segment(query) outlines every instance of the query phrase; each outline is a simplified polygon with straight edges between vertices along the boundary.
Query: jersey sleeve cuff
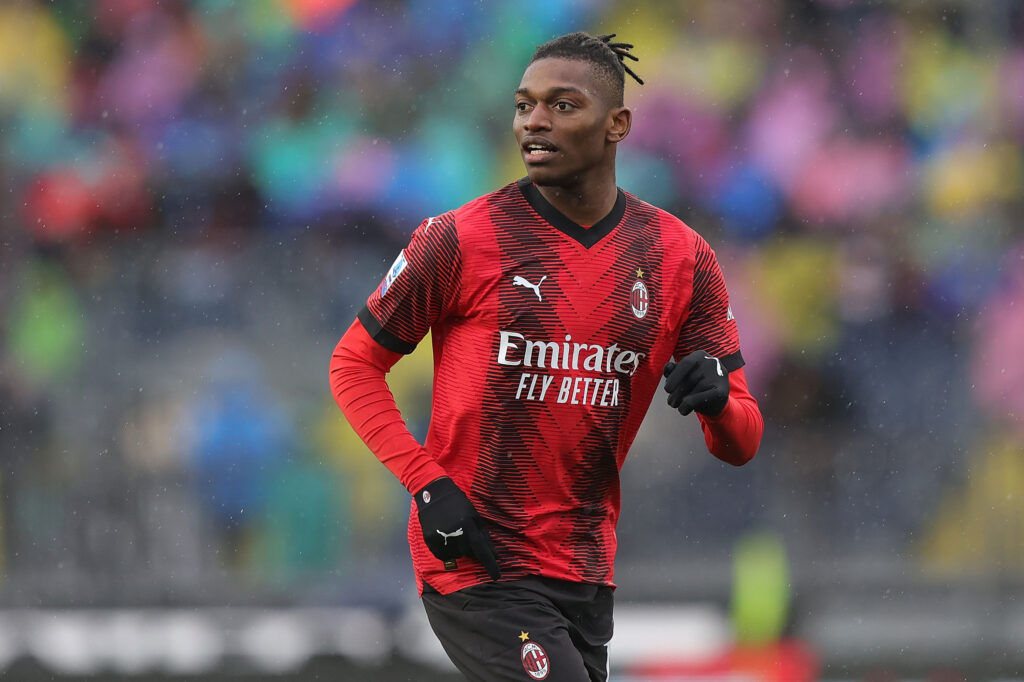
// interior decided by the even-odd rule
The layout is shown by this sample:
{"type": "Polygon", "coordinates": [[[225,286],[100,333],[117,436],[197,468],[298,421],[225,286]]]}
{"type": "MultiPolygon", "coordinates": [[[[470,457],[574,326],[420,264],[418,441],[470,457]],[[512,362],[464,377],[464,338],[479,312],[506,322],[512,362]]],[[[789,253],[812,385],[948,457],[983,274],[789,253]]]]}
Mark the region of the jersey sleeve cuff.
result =
{"type": "Polygon", "coordinates": [[[406,355],[412,353],[415,349],[416,345],[405,341],[384,329],[380,323],[372,313],[365,305],[360,311],[357,316],[371,338],[388,350],[406,355]]]}
{"type": "Polygon", "coordinates": [[[732,372],[744,366],[745,362],[739,350],[728,355],[722,356],[719,359],[722,365],[728,372],[732,372]]]}

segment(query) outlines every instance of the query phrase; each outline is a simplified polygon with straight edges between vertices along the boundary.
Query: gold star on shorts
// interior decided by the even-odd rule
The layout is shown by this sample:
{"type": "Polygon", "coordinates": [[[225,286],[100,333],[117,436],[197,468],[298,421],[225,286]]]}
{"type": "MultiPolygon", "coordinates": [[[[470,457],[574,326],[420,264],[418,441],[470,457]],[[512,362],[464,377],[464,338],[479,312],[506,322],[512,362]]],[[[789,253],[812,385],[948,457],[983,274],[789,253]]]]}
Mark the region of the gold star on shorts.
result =
{"type": "Polygon", "coordinates": [[[526,631],[521,631],[521,633],[518,637],[524,642],[528,640],[529,638],[529,633],[525,632],[526,631]]]}

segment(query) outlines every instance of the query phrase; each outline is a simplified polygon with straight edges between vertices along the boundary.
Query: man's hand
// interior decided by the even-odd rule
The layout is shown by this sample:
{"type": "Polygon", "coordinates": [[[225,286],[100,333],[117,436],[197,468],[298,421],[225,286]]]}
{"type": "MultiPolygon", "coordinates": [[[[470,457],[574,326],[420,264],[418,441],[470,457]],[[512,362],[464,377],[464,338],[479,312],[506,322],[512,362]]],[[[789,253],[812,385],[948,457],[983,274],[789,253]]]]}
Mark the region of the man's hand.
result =
{"type": "Polygon", "coordinates": [[[427,547],[439,559],[445,562],[447,567],[460,557],[472,557],[481,562],[492,580],[497,580],[502,576],[497,563],[495,550],[480,516],[467,497],[449,477],[443,477],[434,481],[415,494],[420,524],[427,547]]]}
{"type": "Polygon", "coordinates": [[[698,350],[689,354],[678,363],[670,362],[665,365],[663,374],[666,378],[665,389],[669,394],[667,401],[670,406],[677,409],[683,415],[688,415],[692,410],[707,416],[717,416],[727,404],[729,393],[728,371],[724,369],[719,359],[703,351],[698,350]]]}

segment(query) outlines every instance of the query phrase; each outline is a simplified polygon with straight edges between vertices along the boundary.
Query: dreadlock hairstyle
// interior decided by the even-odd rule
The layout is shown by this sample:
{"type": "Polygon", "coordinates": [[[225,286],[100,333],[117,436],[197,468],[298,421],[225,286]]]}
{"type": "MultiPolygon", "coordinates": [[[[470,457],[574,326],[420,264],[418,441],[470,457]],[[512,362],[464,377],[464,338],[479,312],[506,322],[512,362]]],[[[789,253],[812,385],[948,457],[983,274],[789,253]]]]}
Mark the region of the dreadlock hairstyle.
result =
{"type": "Polygon", "coordinates": [[[622,42],[610,42],[617,34],[610,34],[595,36],[585,32],[575,32],[561,36],[539,46],[531,59],[530,64],[540,59],[552,57],[587,61],[594,65],[613,87],[618,106],[622,104],[626,72],[641,85],[645,82],[625,63],[625,59],[640,60],[630,52],[634,45],[622,42]]]}

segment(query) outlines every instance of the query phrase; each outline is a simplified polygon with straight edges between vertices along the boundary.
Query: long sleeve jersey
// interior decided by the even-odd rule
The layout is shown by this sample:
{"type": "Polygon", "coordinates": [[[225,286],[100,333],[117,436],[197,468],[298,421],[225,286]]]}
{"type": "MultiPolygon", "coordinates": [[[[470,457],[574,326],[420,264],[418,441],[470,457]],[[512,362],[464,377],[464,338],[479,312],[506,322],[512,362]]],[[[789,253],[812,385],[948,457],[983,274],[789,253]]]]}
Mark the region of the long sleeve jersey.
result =
{"type": "MultiPolygon", "coordinates": [[[[612,584],[616,525],[620,511],[619,471],[659,383],[664,363],[699,349],[716,356],[730,372],[730,398],[721,415],[699,417],[709,451],[736,466],[754,457],[764,428],[759,409],[746,384],[737,331],[720,266],[707,242],[677,218],[620,190],[613,212],[593,226],[577,226],[544,200],[537,188],[524,179],[421,224],[336,348],[331,365],[332,392],[356,431],[411,493],[441,476],[451,476],[485,519],[505,579],[539,575],[580,582],[612,584]],[[405,427],[384,378],[391,366],[426,336],[432,330],[435,372],[431,424],[424,444],[418,443],[405,427]]],[[[450,572],[426,549],[412,504],[408,534],[417,579],[446,594],[489,579],[479,563],[466,560],[450,572]]]]}

